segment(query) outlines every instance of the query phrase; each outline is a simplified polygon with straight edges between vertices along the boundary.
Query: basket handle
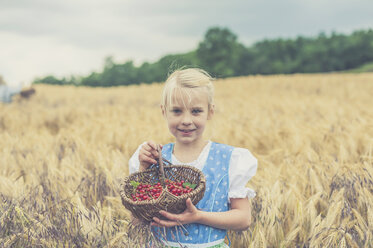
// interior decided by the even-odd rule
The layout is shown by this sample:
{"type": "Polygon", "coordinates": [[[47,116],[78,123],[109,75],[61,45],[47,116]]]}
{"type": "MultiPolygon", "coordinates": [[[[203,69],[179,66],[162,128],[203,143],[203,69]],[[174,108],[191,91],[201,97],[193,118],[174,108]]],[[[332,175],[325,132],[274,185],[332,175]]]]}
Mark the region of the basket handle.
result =
{"type": "Polygon", "coordinates": [[[163,188],[165,187],[165,182],[164,184],[165,179],[164,170],[163,160],[162,151],[159,145],[158,144],[157,148],[159,156],[159,162],[160,178],[160,182],[163,188]]]}

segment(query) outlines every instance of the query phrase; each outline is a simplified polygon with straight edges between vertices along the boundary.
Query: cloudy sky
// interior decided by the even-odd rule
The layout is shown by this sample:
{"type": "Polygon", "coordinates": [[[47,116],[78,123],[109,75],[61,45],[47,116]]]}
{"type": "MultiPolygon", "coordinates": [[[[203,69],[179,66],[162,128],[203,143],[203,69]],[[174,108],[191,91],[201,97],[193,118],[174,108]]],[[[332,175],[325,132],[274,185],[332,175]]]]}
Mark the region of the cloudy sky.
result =
{"type": "Polygon", "coordinates": [[[179,0],[59,0],[0,0],[0,74],[9,85],[30,84],[35,77],[42,77],[51,74],[58,77],[74,75],[88,75],[91,71],[101,71],[105,57],[112,56],[117,63],[133,60],[137,66],[145,61],[152,62],[167,54],[188,52],[196,48],[209,27],[216,26],[227,27],[238,36],[240,42],[247,45],[266,38],[293,38],[299,35],[308,36],[315,36],[321,32],[329,34],[333,31],[348,34],[355,30],[373,28],[373,0],[219,0],[179,0]]]}

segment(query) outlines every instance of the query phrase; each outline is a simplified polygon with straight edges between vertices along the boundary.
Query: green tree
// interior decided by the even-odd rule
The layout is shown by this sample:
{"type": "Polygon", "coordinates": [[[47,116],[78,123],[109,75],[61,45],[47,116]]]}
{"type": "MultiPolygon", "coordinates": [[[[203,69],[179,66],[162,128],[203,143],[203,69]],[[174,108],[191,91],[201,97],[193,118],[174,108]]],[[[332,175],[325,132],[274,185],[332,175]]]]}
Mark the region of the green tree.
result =
{"type": "Polygon", "coordinates": [[[197,51],[197,56],[203,68],[205,69],[215,76],[219,76],[226,77],[235,75],[236,67],[240,61],[239,55],[242,50],[242,45],[237,42],[237,36],[233,33],[227,28],[214,27],[209,29],[206,33],[203,41],[199,43],[197,51]]]}
{"type": "Polygon", "coordinates": [[[101,75],[101,74],[96,72],[92,72],[91,74],[86,77],[83,77],[81,83],[82,86],[88,86],[95,87],[102,86],[101,75]]]}

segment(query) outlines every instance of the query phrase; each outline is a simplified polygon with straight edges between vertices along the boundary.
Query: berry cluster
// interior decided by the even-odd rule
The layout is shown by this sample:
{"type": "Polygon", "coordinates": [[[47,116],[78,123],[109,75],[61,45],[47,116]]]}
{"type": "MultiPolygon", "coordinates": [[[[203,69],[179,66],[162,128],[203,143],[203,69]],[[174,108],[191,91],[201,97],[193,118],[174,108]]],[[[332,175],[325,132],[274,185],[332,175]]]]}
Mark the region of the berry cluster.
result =
{"type": "Polygon", "coordinates": [[[169,192],[176,196],[180,196],[187,193],[190,193],[193,189],[182,180],[179,182],[177,182],[166,179],[165,182],[167,188],[169,192]]]}
{"type": "MultiPolygon", "coordinates": [[[[131,181],[131,184],[134,188],[134,192],[131,196],[133,201],[143,201],[155,199],[159,198],[163,190],[161,185],[159,182],[155,184],[151,185],[152,184],[145,184],[133,181],[131,181]]],[[[180,196],[184,194],[189,193],[194,189],[196,185],[195,184],[191,184],[182,180],[179,182],[174,181],[167,179],[165,181],[165,185],[168,191],[174,195],[176,196],[180,196]]]]}
{"type": "Polygon", "coordinates": [[[162,191],[162,187],[160,183],[157,183],[153,185],[139,183],[135,189],[135,193],[131,195],[133,201],[142,201],[154,199],[157,199],[160,195],[162,191]]]}

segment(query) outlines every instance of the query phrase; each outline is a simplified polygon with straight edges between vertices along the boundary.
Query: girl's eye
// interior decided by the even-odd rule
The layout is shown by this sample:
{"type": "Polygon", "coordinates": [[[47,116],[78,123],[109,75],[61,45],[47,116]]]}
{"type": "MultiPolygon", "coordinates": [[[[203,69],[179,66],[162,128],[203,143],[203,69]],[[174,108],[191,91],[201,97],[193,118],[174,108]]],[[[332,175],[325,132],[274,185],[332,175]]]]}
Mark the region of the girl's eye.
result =
{"type": "Polygon", "coordinates": [[[200,109],[193,109],[192,112],[194,114],[198,114],[202,112],[202,110],[200,109]]]}
{"type": "Polygon", "coordinates": [[[171,112],[175,113],[178,114],[176,113],[181,113],[181,110],[179,109],[172,109],[171,112]]]}

